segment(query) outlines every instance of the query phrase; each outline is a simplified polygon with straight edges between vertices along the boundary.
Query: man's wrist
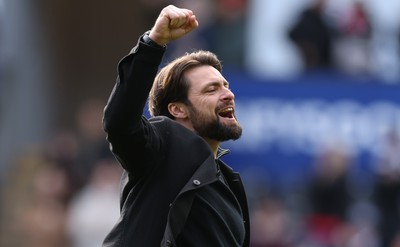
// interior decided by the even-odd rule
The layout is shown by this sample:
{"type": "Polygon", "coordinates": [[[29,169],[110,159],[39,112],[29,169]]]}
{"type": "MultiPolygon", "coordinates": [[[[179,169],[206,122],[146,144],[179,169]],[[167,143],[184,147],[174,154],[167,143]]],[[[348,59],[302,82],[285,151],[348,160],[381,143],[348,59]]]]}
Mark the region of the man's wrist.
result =
{"type": "Polygon", "coordinates": [[[150,46],[157,48],[166,48],[166,45],[163,45],[163,46],[159,44],[153,40],[149,37],[150,31],[147,31],[143,36],[143,42],[150,46]]]}

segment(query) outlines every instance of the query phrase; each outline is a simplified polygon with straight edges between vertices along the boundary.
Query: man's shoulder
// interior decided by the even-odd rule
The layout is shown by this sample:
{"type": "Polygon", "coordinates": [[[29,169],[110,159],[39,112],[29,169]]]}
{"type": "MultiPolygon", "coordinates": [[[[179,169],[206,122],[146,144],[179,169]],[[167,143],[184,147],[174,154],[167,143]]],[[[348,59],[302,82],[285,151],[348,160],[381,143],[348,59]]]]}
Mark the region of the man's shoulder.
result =
{"type": "Polygon", "coordinates": [[[161,132],[164,137],[167,137],[168,135],[168,139],[172,139],[176,141],[179,141],[183,143],[193,142],[193,141],[202,143],[202,145],[206,144],[206,143],[203,138],[202,138],[194,132],[191,130],[185,127],[181,124],[172,119],[165,116],[155,116],[157,117],[152,117],[148,120],[150,124],[154,126],[160,134],[161,132]]]}
{"type": "Polygon", "coordinates": [[[153,124],[155,124],[159,123],[172,121],[175,122],[175,121],[165,116],[157,116],[149,118],[149,122],[153,124]]]}
{"type": "Polygon", "coordinates": [[[151,117],[149,120],[150,124],[151,124],[157,128],[163,130],[175,131],[184,133],[193,134],[194,136],[194,133],[190,130],[185,127],[174,120],[168,117],[164,116],[157,116],[155,117],[151,117]]]}
{"type": "MultiPolygon", "coordinates": [[[[149,123],[158,127],[171,127],[176,125],[180,125],[177,122],[170,118],[165,116],[156,116],[148,119],[149,123]]],[[[182,125],[181,127],[183,127],[182,125]]]]}

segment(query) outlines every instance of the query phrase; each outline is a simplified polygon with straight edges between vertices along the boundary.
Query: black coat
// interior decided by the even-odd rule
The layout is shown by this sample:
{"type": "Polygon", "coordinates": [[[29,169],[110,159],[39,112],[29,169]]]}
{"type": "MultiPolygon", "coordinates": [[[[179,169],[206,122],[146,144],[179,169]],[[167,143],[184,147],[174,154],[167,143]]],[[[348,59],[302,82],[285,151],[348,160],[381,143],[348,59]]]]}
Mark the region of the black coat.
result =
{"type": "MultiPolygon", "coordinates": [[[[121,197],[121,217],[115,226],[106,238],[103,246],[142,246],[146,247],[157,246],[174,246],[176,238],[182,229],[190,210],[196,191],[204,186],[219,182],[214,155],[208,144],[200,137],[176,122],[166,117],[159,117],[147,119],[141,115],[150,89],[165,49],[154,48],[140,42],[129,55],[122,60],[119,65],[119,77],[105,110],[103,122],[112,151],[125,170],[122,178],[121,197]]],[[[220,168],[229,185],[223,193],[234,194],[241,208],[246,231],[245,246],[249,244],[249,221],[246,197],[239,175],[223,163],[220,168]]],[[[210,242],[208,246],[214,246],[210,242]]]]}

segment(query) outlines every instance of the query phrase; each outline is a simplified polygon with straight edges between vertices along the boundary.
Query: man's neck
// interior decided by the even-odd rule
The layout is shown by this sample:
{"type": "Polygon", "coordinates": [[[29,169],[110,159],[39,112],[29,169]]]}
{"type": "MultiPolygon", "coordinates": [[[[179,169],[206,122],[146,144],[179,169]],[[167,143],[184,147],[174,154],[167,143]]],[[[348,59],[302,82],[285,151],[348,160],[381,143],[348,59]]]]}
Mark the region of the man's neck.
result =
{"type": "Polygon", "coordinates": [[[203,137],[205,141],[209,144],[213,152],[215,159],[217,156],[218,148],[220,144],[220,142],[212,139],[203,137]]]}

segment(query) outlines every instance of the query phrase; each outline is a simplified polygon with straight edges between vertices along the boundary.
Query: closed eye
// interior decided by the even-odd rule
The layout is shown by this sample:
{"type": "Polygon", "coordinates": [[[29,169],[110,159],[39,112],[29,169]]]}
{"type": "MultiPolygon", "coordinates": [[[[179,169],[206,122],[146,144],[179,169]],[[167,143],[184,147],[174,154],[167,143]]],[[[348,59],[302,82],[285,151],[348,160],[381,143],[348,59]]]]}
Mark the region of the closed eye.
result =
{"type": "Polygon", "coordinates": [[[218,88],[216,87],[218,86],[212,86],[208,87],[205,91],[207,93],[211,93],[216,92],[218,88]]]}
{"type": "Polygon", "coordinates": [[[208,85],[205,89],[204,92],[207,93],[213,93],[217,91],[219,91],[217,90],[223,87],[226,88],[230,89],[229,88],[229,83],[225,81],[224,81],[222,85],[220,82],[213,82],[208,85]]]}

